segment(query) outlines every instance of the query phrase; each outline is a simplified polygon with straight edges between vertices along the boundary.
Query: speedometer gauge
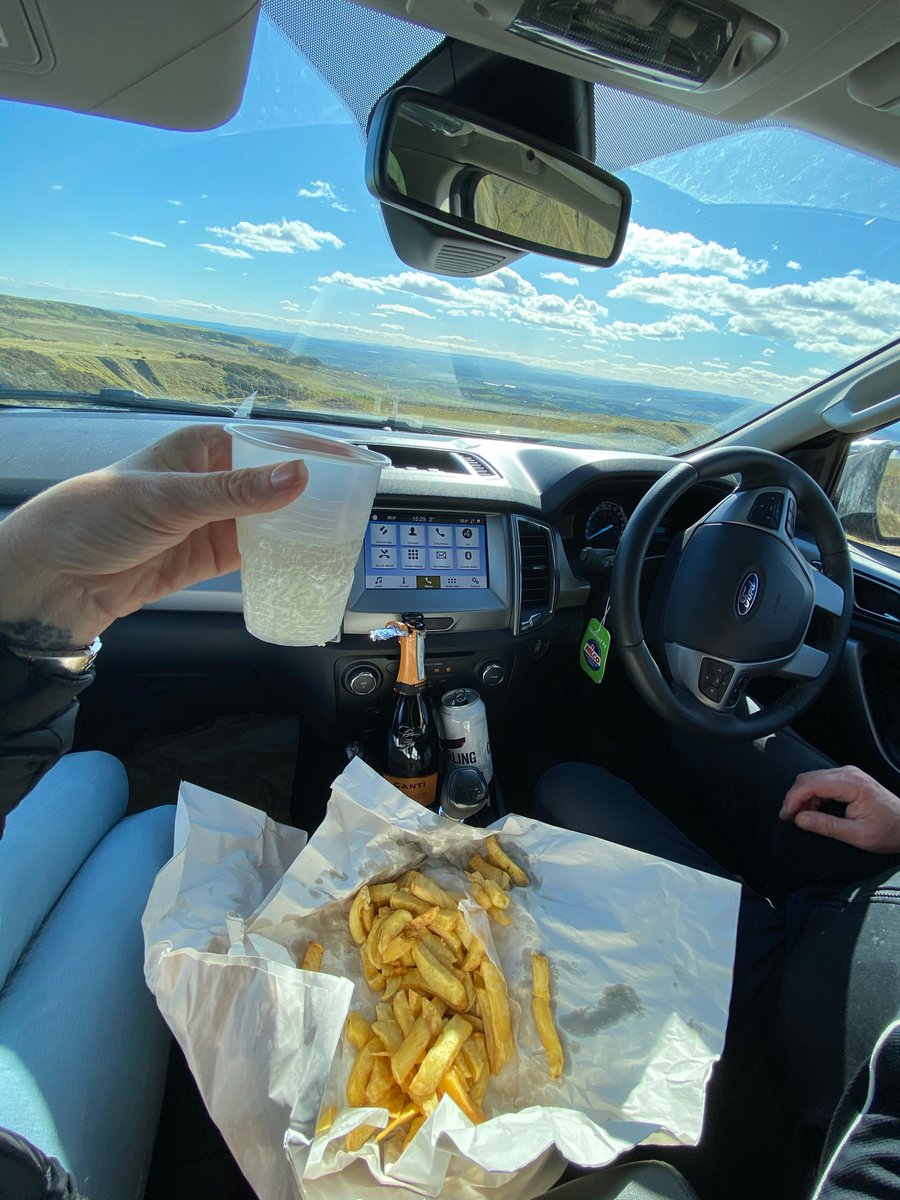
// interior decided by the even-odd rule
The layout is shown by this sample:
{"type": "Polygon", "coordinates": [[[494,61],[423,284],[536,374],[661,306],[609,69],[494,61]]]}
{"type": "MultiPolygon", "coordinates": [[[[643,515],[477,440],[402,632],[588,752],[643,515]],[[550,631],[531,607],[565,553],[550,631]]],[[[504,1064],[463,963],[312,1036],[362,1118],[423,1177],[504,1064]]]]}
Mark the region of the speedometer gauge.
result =
{"type": "Polygon", "coordinates": [[[597,549],[616,549],[627,522],[627,515],[620,505],[612,501],[603,501],[592,510],[585,523],[585,539],[588,546],[597,549]]]}

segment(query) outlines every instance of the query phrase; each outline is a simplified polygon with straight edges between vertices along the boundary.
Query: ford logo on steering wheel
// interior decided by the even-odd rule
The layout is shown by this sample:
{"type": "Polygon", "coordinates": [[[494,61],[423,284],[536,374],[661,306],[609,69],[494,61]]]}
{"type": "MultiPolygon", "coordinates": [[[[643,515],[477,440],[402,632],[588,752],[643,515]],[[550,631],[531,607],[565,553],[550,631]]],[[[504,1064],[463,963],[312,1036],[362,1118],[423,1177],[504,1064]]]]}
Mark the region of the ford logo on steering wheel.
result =
{"type": "Polygon", "coordinates": [[[736,610],[739,616],[747,616],[752,609],[758,597],[760,588],[760,581],[757,573],[751,572],[743,580],[738,590],[736,598],[736,610]]]}

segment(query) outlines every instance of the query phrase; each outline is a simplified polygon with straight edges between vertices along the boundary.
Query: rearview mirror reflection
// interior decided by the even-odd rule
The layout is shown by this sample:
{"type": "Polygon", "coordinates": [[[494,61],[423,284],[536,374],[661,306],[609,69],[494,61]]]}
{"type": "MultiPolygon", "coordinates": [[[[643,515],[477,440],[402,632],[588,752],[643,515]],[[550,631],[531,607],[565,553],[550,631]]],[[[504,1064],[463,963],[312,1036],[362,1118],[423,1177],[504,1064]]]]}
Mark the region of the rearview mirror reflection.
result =
{"type": "Polygon", "coordinates": [[[410,88],[401,88],[381,100],[372,117],[366,177],[371,191],[383,202],[451,228],[512,247],[598,266],[612,266],[621,252],[630,208],[630,192],[622,181],[572,153],[471,114],[441,99],[410,88]]]}

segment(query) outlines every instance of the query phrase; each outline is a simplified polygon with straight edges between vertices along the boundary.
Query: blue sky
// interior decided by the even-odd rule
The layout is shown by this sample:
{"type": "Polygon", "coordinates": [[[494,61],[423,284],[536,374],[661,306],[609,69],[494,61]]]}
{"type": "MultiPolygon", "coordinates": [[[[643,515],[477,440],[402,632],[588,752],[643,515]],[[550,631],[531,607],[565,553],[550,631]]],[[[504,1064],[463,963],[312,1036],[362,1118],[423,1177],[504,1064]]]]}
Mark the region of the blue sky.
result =
{"type": "Polygon", "coordinates": [[[364,149],[358,128],[310,67],[305,67],[276,31],[262,23],[242,109],[223,129],[201,134],[175,133],[18,104],[0,103],[0,142],[5,147],[6,177],[0,205],[0,289],[16,294],[295,333],[298,351],[310,335],[505,357],[615,379],[780,401],[900,333],[900,195],[896,170],[793,131],[760,128],[624,171],[634,195],[632,225],[621,262],[611,270],[592,270],[554,259],[528,255],[509,269],[473,281],[446,280],[412,271],[397,260],[363,180],[364,149]]]}

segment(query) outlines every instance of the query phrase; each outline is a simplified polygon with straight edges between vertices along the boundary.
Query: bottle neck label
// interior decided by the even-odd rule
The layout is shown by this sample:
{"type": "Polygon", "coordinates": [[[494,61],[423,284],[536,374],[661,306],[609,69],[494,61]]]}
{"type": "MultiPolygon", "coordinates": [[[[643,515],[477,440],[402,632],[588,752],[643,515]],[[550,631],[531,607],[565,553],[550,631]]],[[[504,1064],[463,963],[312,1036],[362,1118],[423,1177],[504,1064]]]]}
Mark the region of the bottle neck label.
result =
{"type": "Polygon", "coordinates": [[[397,681],[398,689],[407,692],[421,690],[425,685],[425,638],[422,632],[409,628],[406,636],[401,639],[400,654],[400,664],[397,681]]]}

